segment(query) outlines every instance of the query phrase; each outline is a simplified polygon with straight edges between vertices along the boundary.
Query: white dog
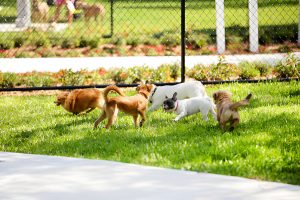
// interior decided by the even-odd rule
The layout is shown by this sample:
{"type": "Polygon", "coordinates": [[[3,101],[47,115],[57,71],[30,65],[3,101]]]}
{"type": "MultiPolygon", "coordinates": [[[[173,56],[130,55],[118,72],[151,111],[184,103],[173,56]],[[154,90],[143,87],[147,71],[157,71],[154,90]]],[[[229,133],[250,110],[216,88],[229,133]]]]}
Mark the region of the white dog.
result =
{"type": "Polygon", "coordinates": [[[152,103],[151,107],[149,107],[148,111],[152,111],[156,110],[162,106],[166,96],[172,96],[176,91],[177,93],[177,99],[181,100],[184,99],[195,97],[203,97],[207,96],[205,90],[205,89],[202,83],[198,81],[188,81],[190,82],[181,83],[176,85],[168,86],[161,86],[157,87],[153,85],[149,98],[150,103],[152,103]]]}
{"type": "Polygon", "coordinates": [[[166,97],[166,99],[163,103],[163,107],[165,111],[172,111],[176,112],[177,116],[173,121],[177,121],[186,116],[187,116],[200,112],[202,113],[202,119],[205,121],[209,120],[207,116],[209,112],[213,115],[214,119],[217,120],[217,116],[214,110],[216,106],[215,105],[210,99],[208,96],[204,97],[195,97],[188,99],[181,100],[177,100],[177,94],[175,91],[172,98],[170,98],[166,97]]]}

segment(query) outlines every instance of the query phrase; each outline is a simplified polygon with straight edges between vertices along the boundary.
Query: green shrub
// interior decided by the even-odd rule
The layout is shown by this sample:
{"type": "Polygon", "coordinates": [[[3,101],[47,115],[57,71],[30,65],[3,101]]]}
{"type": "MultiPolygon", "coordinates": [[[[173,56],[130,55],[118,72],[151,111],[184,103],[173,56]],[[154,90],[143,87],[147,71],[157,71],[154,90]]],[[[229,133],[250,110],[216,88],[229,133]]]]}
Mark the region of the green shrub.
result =
{"type": "Polygon", "coordinates": [[[234,64],[231,64],[226,62],[223,56],[220,56],[219,59],[218,63],[216,64],[211,65],[211,70],[209,74],[211,80],[230,80],[234,79],[239,76],[240,70],[239,72],[239,68],[234,64]]]}
{"type": "Polygon", "coordinates": [[[241,71],[240,74],[240,78],[243,79],[252,79],[258,77],[260,75],[260,71],[257,69],[255,64],[253,63],[247,62],[243,62],[239,64],[239,67],[241,71]]]}
{"type": "Polygon", "coordinates": [[[142,43],[141,40],[142,42],[141,38],[137,37],[130,37],[125,41],[127,41],[127,45],[132,45],[130,46],[135,47],[142,43]]]}
{"type": "Polygon", "coordinates": [[[161,44],[165,45],[169,47],[174,47],[180,45],[180,40],[181,42],[180,35],[178,34],[173,33],[175,34],[166,34],[161,37],[161,44]]]}
{"type": "Polygon", "coordinates": [[[271,71],[271,65],[267,63],[261,62],[255,62],[252,64],[254,64],[256,69],[260,72],[260,76],[266,76],[270,75],[271,71]]]}
{"type": "Polygon", "coordinates": [[[208,35],[204,34],[192,34],[188,35],[186,42],[187,46],[191,46],[194,49],[199,49],[204,47],[208,45],[209,37],[208,35]]]}
{"type": "Polygon", "coordinates": [[[50,75],[42,73],[31,73],[33,74],[29,74],[29,75],[22,78],[22,84],[23,84],[30,87],[39,87],[48,86],[52,86],[54,81],[53,80],[50,75]]]}
{"type": "Polygon", "coordinates": [[[164,64],[160,66],[157,69],[153,70],[150,76],[150,81],[153,82],[173,82],[175,77],[177,79],[178,75],[179,77],[179,72],[177,71],[177,67],[173,66],[169,64],[164,64]]]}
{"type": "Polygon", "coordinates": [[[128,72],[128,77],[126,81],[126,83],[137,83],[143,80],[144,76],[143,78],[143,71],[147,69],[145,68],[149,68],[148,67],[134,66],[136,67],[131,67],[127,70],[128,72]]]}
{"type": "Polygon", "coordinates": [[[3,88],[11,88],[15,86],[18,78],[16,74],[14,73],[6,72],[4,73],[0,73],[0,86],[3,88]]]}
{"type": "Polygon", "coordinates": [[[54,53],[51,49],[44,49],[44,50],[40,52],[40,55],[43,57],[56,57],[55,51],[54,53]]]}
{"type": "Polygon", "coordinates": [[[51,46],[50,41],[46,36],[47,35],[42,35],[44,34],[40,35],[39,36],[35,41],[35,43],[34,43],[36,47],[49,47],[51,46]]]}
{"type": "Polygon", "coordinates": [[[125,46],[127,44],[126,40],[123,36],[117,35],[115,36],[113,36],[111,40],[111,43],[117,46],[125,46]]]}
{"type": "Polygon", "coordinates": [[[73,47],[74,44],[73,43],[71,39],[70,38],[66,38],[62,41],[61,45],[62,46],[60,47],[65,49],[73,47]]]}
{"type": "Polygon", "coordinates": [[[282,61],[275,66],[275,72],[277,73],[277,77],[282,78],[300,77],[300,62],[296,55],[292,53],[289,53],[282,61]]]}
{"type": "Polygon", "coordinates": [[[41,57],[38,53],[31,51],[18,51],[17,53],[16,51],[15,58],[36,58],[41,57]]]}
{"type": "Polygon", "coordinates": [[[24,45],[26,39],[23,37],[17,37],[15,38],[14,39],[14,47],[18,48],[24,45]]]}
{"type": "Polygon", "coordinates": [[[148,45],[159,45],[160,43],[160,41],[159,40],[155,38],[151,38],[151,36],[149,36],[145,38],[144,37],[143,44],[148,45]]]}
{"type": "Polygon", "coordinates": [[[7,50],[13,48],[14,44],[14,42],[10,40],[2,40],[4,41],[0,41],[0,49],[7,50]]]}
{"type": "Polygon", "coordinates": [[[98,38],[93,38],[88,41],[88,46],[90,46],[92,48],[97,48],[99,45],[100,39],[98,38]]]}
{"type": "Polygon", "coordinates": [[[84,37],[81,37],[80,39],[79,46],[77,47],[84,48],[82,47],[87,47],[89,43],[88,39],[84,37]]]}
{"type": "Polygon", "coordinates": [[[195,79],[196,80],[208,81],[210,78],[210,74],[211,68],[210,68],[207,66],[205,66],[201,64],[198,64],[196,65],[192,68],[188,70],[187,71],[186,75],[191,78],[195,79]]]}
{"type": "Polygon", "coordinates": [[[147,56],[157,56],[158,54],[155,49],[151,48],[150,47],[146,53],[147,56]]]}
{"type": "Polygon", "coordinates": [[[110,70],[111,76],[111,78],[116,84],[121,83],[125,83],[125,82],[129,75],[128,74],[127,70],[126,70],[123,68],[118,68],[110,70]]]}
{"type": "Polygon", "coordinates": [[[70,69],[66,69],[68,70],[60,70],[59,75],[60,75],[59,80],[60,81],[62,85],[72,85],[70,86],[79,85],[83,85],[84,81],[84,77],[81,72],[82,71],[74,72],[70,69]]]}

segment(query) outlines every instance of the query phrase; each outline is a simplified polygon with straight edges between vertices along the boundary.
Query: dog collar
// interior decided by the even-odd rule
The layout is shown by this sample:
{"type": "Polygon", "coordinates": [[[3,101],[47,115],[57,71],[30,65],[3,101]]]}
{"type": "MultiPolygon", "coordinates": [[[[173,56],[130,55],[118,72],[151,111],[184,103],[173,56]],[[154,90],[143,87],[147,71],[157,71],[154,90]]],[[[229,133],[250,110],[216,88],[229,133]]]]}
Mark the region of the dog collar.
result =
{"type": "Polygon", "coordinates": [[[156,86],[152,93],[150,97],[150,103],[152,103],[152,99],[157,89],[157,88],[156,86]]]}

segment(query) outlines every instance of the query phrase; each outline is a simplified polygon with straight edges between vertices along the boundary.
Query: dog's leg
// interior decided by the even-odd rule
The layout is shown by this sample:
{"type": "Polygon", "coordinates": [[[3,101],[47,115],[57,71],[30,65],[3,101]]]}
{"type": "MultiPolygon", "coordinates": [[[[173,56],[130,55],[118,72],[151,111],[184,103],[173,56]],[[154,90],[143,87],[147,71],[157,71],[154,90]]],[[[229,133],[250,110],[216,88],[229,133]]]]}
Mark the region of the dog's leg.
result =
{"type": "Polygon", "coordinates": [[[185,112],[182,112],[178,115],[177,116],[174,120],[174,121],[178,121],[185,116],[186,116],[185,112]]]}
{"type": "Polygon", "coordinates": [[[213,116],[213,117],[217,122],[218,120],[217,115],[214,109],[211,108],[209,111],[213,116]]]}
{"type": "Polygon", "coordinates": [[[133,115],[133,117],[135,128],[137,128],[138,122],[138,115],[133,115]]]}
{"type": "Polygon", "coordinates": [[[226,122],[220,122],[220,126],[223,131],[226,131],[226,122]]]}
{"type": "Polygon", "coordinates": [[[146,120],[146,117],[145,112],[142,111],[138,113],[140,114],[142,118],[139,125],[141,128],[143,124],[146,120]]]}
{"type": "Polygon", "coordinates": [[[237,118],[235,119],[233,119],[230,124],[230,128],[229,131],[233,131],[235,129],[239,122],[239,119],[237,118]]]}
{"type": "Polygon", "coordinates": [[[118,111],[117,105],[113,105],[115,106],[107,112],[108,120],[108,121],[105,127],[106,129],[110,128],[111,125],[115,122],[117,117],[118,111]]]}
{"type": "Polygon", "coordinates": [[[84,113],[86,114],[94,110],[96,108],[91,108],[84,113]]]}
{"type": "Polygon", "coordinates": [[[106,118],[106,113],[104,110],[102,114],[94,123],[94,129],[97,128],[98,124],[106,118]]]}

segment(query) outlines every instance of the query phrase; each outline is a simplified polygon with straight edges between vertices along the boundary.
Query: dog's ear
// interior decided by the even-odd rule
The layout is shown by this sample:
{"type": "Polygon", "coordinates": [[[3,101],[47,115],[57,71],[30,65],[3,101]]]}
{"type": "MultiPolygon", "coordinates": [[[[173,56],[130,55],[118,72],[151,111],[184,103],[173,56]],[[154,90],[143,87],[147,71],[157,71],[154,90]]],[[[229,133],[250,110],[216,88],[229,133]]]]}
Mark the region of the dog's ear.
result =
{"type": "Polygon", "coordinates": [[[217,93],[213,93],[213,99],[216,100],[218,96],[217,93]]]}
{"type": "Polygon", "coordinates": [[[139,84],[136,88],[136,91],[139,91],[140,90],[140,86],[139,84]]]}
{"type": "Polygon", "coordinates": [[[177,93],[176,91],[173,95],[172,99],[175,101],[177,100],[177,93]]]}
{"type": "Polygon", "coordinates": [[[152,84],[148,84],[146,83],[147,90],[150,92],[153,86],[152,84]]]}

